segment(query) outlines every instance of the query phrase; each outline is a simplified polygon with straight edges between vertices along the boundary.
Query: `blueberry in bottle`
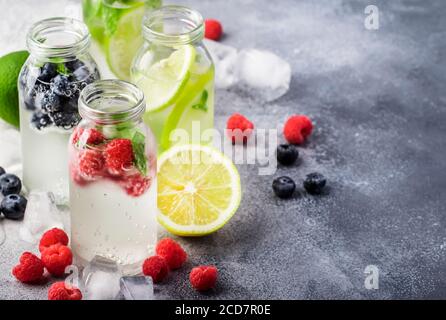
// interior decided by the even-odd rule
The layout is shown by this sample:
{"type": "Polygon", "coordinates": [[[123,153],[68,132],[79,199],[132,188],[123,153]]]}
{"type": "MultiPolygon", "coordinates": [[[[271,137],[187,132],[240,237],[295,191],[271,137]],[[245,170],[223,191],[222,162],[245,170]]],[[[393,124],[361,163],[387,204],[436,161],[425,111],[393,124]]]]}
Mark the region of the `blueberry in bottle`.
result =
{"type": "Polygon", "coordinates": [[[285,165],[290,165],[294,163],[297,159],[299,155],[299,153],[297,147],[291,144],[280,144],[277,148],[276,153],[277,159],[280,164],[285,165]]]}
{"type": "Polygon", "coordinates": [[[0,205],[0,210],[7,219],[19,220],[23,218],[26,210],[27,200],[23,196],[16,194],[10,194],[5,197],[2,201],[0,205]]]}
{"type": "Polygon", "coordinates": [[[71,86],[70,82],[67,76],[59,74],[52,80],[51,87],[54,92],[58,95],[61,96],[65,96],[69,97],[72,93],[71,86]]]}
{"type": "Polygon", "coordinates": [[[42,66],[40,70],[40,74],[38,78],[37,79],[43,82],[50,82],[57,74],[57,69],[55,64],[53,63],[47,62],[42,66]]]}
{"type": "Polygon", "coordinates": [[[31,122],[36,129],[40,130],[52,124],[52,121],[48,114],[45,114],[41,112],[36,112],[32,115],[31,122]]]}
{"type": "Polygon", "coordinates": [[[285,198],[290,198],[293,194],[296,188],[295,182],[289,177],[285,176],[284,176],[276,178],[273,182],[272,186],[274,193],[280,198],[287,199],[285,198]]]}
{"type": "Polygon", "coordinates": [[[21,181],[16,175],[12,174],[4,174],[0,176],[0,187],[1,193],[5,196],[12,194],[16,194],[20,193],[22,186],[21,181]]]}
{"type": "Polygon", "coordinates": [[[56,112],[61,110],[61,100],[59,96],[53,92],[52,91],[49,91],[45,92],[41,100],[41,108],[45,113],[49,113],[56,112]]]}
{"type": "Polygon", "coordinates": [[[326,184],[326,179],[322,174],[315,172],[314,172],[307,175],[303,185],[306,191],[311,194],[321,194],[326,184]]]}

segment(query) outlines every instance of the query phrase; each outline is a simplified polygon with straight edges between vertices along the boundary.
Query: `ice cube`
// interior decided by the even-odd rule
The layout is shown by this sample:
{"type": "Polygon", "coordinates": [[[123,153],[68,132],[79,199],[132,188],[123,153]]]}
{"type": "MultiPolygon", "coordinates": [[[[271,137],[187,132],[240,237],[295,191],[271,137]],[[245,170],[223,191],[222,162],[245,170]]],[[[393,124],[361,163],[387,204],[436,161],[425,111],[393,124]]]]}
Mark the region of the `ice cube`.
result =
{"type": "Polygon", "coordinates": [[[82,275],[83,285],[82,285],[84,296],[86,300],[112,300],[117,296],[120,290],[120,286],[119,282],[122,275],[122,271],[115,261],[101,256],[95,256],[84,269],[82,275]]]}
{"type": "Polygon", "coordinates": [[[205,45],[209,52],[215,65],[215,87],[225,89],[233,85],[237,82],[235,71],[235,66],[237,58],[237,49],[233,47],[219,43],[215,41],[205,39],[205,45]]]}
{"type": "Polygon", "coordinates": [[[120,289],[122,294],[126,300],[154,300],[154,293],[153,282],[151,277],[143,276],[125,276],[120,279],[120,289]]]}
{"type": "Polygon", "coordinates": [[[28,200],[22,225],[20,229],[20,238],[25,241],[32,243],[37,243],[45,231],[55,227],[62,229],[64,229],[64,226],[61,213],[56,206],[54,196],[51,192],[35,191],[31,191],[28,195],[28,200]]]}
{"type": "Polygon", "coordinates": [[[237,86],[254,98],[264,101],[272,101],[282,96],[288,91],[291,78],[291,68],[290,64],[272,52],[258,49],[242,49],[238,55],[235,66],[236,76],[238,80],[237,86]]]}

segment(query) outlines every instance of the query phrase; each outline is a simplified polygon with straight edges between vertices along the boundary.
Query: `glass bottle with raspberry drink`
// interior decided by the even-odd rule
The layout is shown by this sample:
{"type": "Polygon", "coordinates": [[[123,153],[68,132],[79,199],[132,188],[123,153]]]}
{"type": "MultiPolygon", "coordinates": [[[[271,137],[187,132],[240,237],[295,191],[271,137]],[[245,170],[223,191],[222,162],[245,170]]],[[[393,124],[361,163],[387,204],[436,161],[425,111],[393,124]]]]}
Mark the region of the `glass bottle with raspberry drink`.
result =
{"type": "Polygon", "coordinates": [[[35,23],[31,28],[27,37],[27,44],[30,54],[21,71],[18,82],[20,111],[20,123],[23,169],[23,181],[28,190],[40,190],[53,192],[58,203],[66,204],[68,200],[67,144],[71,133],[80,120],[77,102],[81,91],[86,85],[100,78],[96,64],[89,53],[90,35],[86,26],[80,21],[68,18],[50,18],[35,23]]]}
{"type": "Polygon", "coordinates": [[[142,262],[156,243],[156,215],[157,211],[156,198],[156,143],[151,131],[143,122],[141,118],[145,110],[144,95],[135,85],[119,80],[102,80],[89,85],[82,91],[79,101],[79,110],[82,120],[71,136],[69,150],[71,223],[72,247],[77,263],[83,265],[97,254],[114,260],[123,267],[124,272],[129,274],[138,272],[142,262]]]}

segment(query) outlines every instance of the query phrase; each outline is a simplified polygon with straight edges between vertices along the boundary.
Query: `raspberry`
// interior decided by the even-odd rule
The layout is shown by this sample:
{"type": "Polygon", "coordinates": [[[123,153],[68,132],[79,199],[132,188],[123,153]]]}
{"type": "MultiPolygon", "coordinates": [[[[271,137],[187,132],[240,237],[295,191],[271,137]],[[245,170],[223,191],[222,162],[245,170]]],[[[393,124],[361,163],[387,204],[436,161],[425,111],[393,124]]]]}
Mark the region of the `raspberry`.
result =
{"type": "Polygon", "coordinates": [[[223,29],[221,24],[218,20],[212,19],[206,19],[205,22],[205,37],[209,39],[214,40],[216,41],[220,39],[223,32],[223,29]]]}
{"type": "Polygon", "coordinates": [[[42,237],[39,244],[39,250],[41,253],[46,250],[49,246],[56,244],[61,244],[65,246],[68,245],[69,240],[67,235],[64,230],[56,228],[54,228],[45,232],[42,237]]]}
{"type": "Polygon", "coordinates": [[[13,268],[12,273],[19,281],[26,283],[34,283],[40,280],[44,273],[44,265],[40,259],[32,253],[28,252],[24,252],[19,259],[20,263],[13,268]]]}
{"type": "Polygon", "coordinates": [[[133,150],[131,141],[128,139],[114,139],[106,145],[105,152],[105,161],[106,167],[110,174],[115,175],[119,175],[123,173],[125,169],[131,166],[133,162],[133,150]]]}
{"type": "Polygon", "coordinates": [[[72,181],[73,181],[79,185],[82,186],[86,185],[89,182],[86,180],[81,176],[79,171],[77,167],[72,165],[70,165],[70,174],[72,181]]]}
{"type": "Polygon", "coordinates": [[[50,273],[54,276],[60,276],[64,275],[65,269],[67,266],[71,265],[72,261],[72,253],[70,249],[66,246],[58,243],[50,246],[44,251],[42,253],[42,261],[44,265],[48,271],[50,273]]]}
{"type": "Polygon", "coordinates": [[[244,142],[245,144],[252,133],[254,127],[253,123],[249,121],[246,117],[238,113],[234,113],[234,114],[230,116],[227,122],[227,132],[228,136],[232,139],[232,144],[244,142]]]}
{"type": "Polygon", "coordinates": [[[303,115],[294,115],[289,117],[285,124],[284,128],[283,133],[287,141],[292,144],[299,144],[303,143],[306,138],[310,135],[313,129],[313,125],[311,121],[307,116],[303,115]]]}
{"type": "Polygon", "coordinates": [[[96,177],[99,176],[103,169],[104,165],[104,159],[101,152],[96,150],[87,149],[80,152],[79,159],[79,170],[82,177],[88,180],[92,180],[96,177]]]}
{"type": "Polygon", "coordinates": [[[104,135],[99,131],[95,129],[88,129],[84,130],[83,128],[76,128],[74,132],[73,133],[72,139],[72,143],[75,144],[81,139],[81,140],[86,141],[86,144],[95,145],[102,143],[105,139],[104,135]]]}
{"type": "Polygon", "coordinates": [[[152,277],[153,283],[157,283],[161,281],[168,275],[169,269],[167,263],[165,259],[159,256],[151,256],[144,261],[143,266],[143,271],[144,275],[152,277]]]}
{"type": "Polygon", "coordinates": [[[215,286],[218,274],[218,269],[214,266],[199,266],[192,269],[190,273],[189,278],[191,284],[196,290],[201,291],[205,291],[210,289],[215,286]]]}
{"type": "Polygon", "coordinates": [[[169,268],[173,270],[181,267],[187,259],[187,254],[183,249],[177,242],[170,238],[164,238],[157,243],[156,250],[157,254],[165,259],[169,268]]]}
{"type": "Polygon", "coordinates": [[[82,294],[80,290],[74,286],[70,288],[62,281],[54,283],[50,286],[50,287],[48,291],[48,300],[81,300],[82,298],[82,294]]]}
{"type": "Polygon", "coordinates": [[[124,179],[120,181],[121,186],[125,189],[128,195],[135,197],[137,197],[145,193],[145,192],[150,186],[150,179],[139,174],[135,174],[124,178],[124,179]]]}

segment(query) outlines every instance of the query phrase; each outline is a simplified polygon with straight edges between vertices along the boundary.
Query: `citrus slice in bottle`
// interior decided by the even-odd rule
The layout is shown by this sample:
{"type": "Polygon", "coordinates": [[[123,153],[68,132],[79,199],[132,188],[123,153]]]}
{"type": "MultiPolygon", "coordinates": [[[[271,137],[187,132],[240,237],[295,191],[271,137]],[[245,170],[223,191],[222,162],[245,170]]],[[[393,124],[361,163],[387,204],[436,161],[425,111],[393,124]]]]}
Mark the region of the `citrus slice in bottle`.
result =
{"type": "Polygon", "coordinates": [[[184,145],[173,147],[162,154],[159,159],[158,174],[158,221],[171,233],[182,236],[202,236],[216,231],[225,225],[238,209],[241,198],[240,178],[237,170],[232,161],[219,151],[211,147],[200,145],[184,145]]]}
{"type": "Polygon", "coordinates": [[[185,45],[177,49],[167,58],[159,61],[146,70],[144,75],[139,75],[140,78],[136,79],[135,83],[143,90],[146,98],[146,112],[151,112],[162,109],[170,105],[181,93],[187,82],[190,77],[191,71],[195,61],[196,51],[192,45],[185,45]]]}
{"type": "Polygon", "coordinates": [[[125,13],[119,18],[118,23],[115,30],[108,41],[106,56],[109,66],[113,73],[119,78],[125,80],[130,80],[130,68],[135,54],[141,46],[143,42],[141,31],[142,20],[144,15],[145,9],[144,5],[142,5],[125,13]]]}

